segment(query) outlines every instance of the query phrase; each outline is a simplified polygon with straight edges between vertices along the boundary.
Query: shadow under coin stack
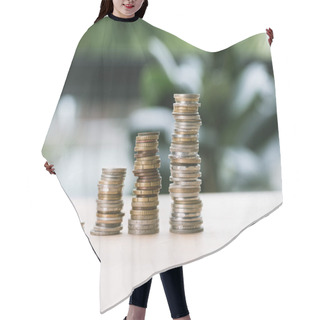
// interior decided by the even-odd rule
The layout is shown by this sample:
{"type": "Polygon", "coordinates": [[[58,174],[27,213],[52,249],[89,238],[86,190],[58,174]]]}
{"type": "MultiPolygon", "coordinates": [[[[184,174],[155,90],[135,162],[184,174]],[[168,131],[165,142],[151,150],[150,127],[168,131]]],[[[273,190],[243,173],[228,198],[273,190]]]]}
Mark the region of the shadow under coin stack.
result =
{"type": "Polygon", "coordinates": [[[169,191],[172,199],[171,206],[170,231],[174,233],[192,233],[204,231],[202,225],[203,221],[201,216],[202,202],[199,196],[201,188],[201,174],[200,167],[201,159],[198,154],[199,148],[199,142],[198,137],[199,129],[202,123],[198,110],[201,104],[198,102],[200,94],[174,94],[175,102],[173,105],[173,114],[175,121],[171,144],[169,157],[170,161],[170,173],[171,171],[169,191]]]}
{"type": "Polygon", "coordinates": [[[98,185],[98,194],[97,205],[96,222],[94,228],[90,231],[91,235],[101,236],[119,234],[122,229],[122,217],[125,215],[121,211],[123,207],[122,193],[123,183],[125,178],[126,172],[126,168],[103,168],[101,178],[98,185]]]}
{"type": "Polygon", "coordinates": [[[134,196],[132,199],[131,219],[128,219],[128,234],[153,234],[159,232],[159,218],[158,214],[159,210],[157,207],[159,203],[158,197],[161,187],[161,177],[158,168],[160,168],[160,156],[156,154],[158,151],[158,139],[161,132],[140,132],[136,137],[136,144],[134,149],[135,153],[135,159],[133,174],[138,177],[133,192],[134,196]]]}

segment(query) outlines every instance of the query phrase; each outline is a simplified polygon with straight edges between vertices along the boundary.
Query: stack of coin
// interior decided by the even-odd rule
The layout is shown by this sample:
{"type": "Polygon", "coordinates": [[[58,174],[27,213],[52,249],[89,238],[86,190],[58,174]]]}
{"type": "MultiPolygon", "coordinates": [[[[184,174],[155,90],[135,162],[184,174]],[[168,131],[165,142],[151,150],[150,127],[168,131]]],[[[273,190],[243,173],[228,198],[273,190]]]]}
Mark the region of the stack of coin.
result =
{"type": "Polygon", "coordinates": [[[202,225],[203,221],[201,216],[202,202],[199,196],[201,188],[201,174],[200,167],[201,159],[198,154],[199,148],[199,141],[198,139],[199,129],[202,123],[198,110],[201,104],[198,102],[200,94],[174,94],[175,102],[173,105],[173,114],[175,121],[171,144],[169,157],[170,161],[170,181],[169,190],[172,200],[171,204],[170,231],[174,233],[192,233],[204,231],[202,225]]]}
{"type": "Polygon", "coordinates": [[[122,193],[123,183],[125,178],[126,172],[126,168],[102,168],[102,172],[101,179],[98,184],[98,194],[97,205],[96,222],[94,228],[90,231],[91,235],[101,236],[119,234],[122,229],[122,218],[125,214],[121,211],[123,207],[122,193]]]}
{"type": "Polygon", "coordinates": [[[134,196],[132,199],[131,219],[128,219],[128,234],[153,234],[159,232],[159,220],[158,213],[159,209],[157,207],[159,203],[158,197],[161,187],[161,178],[159,170],[160,166],[160,156],[156,154],[159,151],[158,146],[158,139],[161,132],[140,132],[136,137],[135,152],[134,175],[138,177],[133,192],[134,196]]]}

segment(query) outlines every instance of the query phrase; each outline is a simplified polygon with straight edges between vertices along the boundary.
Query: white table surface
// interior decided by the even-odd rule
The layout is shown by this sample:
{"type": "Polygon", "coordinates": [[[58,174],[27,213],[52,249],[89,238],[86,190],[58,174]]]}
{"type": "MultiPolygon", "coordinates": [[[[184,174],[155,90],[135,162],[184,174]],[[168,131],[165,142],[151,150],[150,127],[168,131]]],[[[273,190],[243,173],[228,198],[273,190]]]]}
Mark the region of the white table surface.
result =
{"type": "Polygon", "coordinates": [[[90,236],[90,231],[94,226],[96,218],[96,199],[80,199],[75,202],[80,220],[84,223],[83,228],[101,261],[100,286],[100,312],[104,313],[129,297],[134,289],[147,281],[154,275],[180,265],[186,264],[205,257],[218,251],[230,243],[244,230],[278,208],[282,203],[282,191],[268,192],[212,193],[201,193],[200,197],[203,203],[202,214],[204,232],[188,234],[176,234],[169,231],[170,206],[171,200],[170,195],[159,195],[159,233],[150,235],[132,235],[128,233],[128,219],[130,218],[131,196],[124,197],[123,218],[121,234],[106,236],[90,236]]]}

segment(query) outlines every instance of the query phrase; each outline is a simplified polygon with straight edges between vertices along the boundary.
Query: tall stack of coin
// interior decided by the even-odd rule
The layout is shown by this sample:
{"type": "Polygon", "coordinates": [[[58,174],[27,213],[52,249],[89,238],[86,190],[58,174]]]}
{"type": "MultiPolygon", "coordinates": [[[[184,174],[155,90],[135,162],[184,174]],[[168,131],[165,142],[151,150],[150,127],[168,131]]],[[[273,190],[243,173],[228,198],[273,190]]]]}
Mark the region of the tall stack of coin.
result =
{"type": "Polygon", "coordinates": [[[98,184],[98,194],[97,205],[96,222],[94,228],[90,231],[91,235],[96,235],[101,236],[119,234],[122,229],[122,218],[125,214],[121,211],[123,207],[122,193],[123,183],[125,178],[126,172],[126,168],[102,168],[102,172],[101,179],[98,184]]]}
{"type": "Polygon", "coordinates": [[[202,123],[198,110],[201,104],[198,102],[200,94],[174,94],[175,102],[173,105],[173,114],[175,121],[171,144],[169,157],[170,161],[170,173],[171,171],[169,191],[172,199],[171,206],[170,231],[174,233],[192,233],[204,231],[202,225],[203,221],[201,216],[202,202],[199,196],[201,188],[201,174],[200,167],[201,159],[198,153],[199,149],[199,141],[198,139],[199,129],[202,123]]]}
{"type": "Polygon", "coordinates": [[[131,219],[128,220],[128,234],[153,234],[159,232],[159,220],[158,213],[159,209],[157,207],[159,203],[158,197],[161,187],[161,178],[159,170],[160,166],[160,156],[156,154],[159,151],[158,146],[158,139],[161,132],[140,132],[136,137],[135,152],[134,175],[138,177],[133,192],[134,196],[132,199],[131,219]]]}

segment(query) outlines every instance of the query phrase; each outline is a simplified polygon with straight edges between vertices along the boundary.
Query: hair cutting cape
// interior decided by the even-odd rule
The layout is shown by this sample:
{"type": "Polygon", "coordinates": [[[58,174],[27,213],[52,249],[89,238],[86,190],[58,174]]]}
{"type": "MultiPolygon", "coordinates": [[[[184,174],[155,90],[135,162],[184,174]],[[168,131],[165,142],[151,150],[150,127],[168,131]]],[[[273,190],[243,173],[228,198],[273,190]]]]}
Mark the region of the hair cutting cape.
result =
{"type": "Polygon", "coordinates": [[[100,313],[105,312],[129,297],[134,289],[147,281],[154,275],[180,265],[186,264],[214,253],[227,245],[245,229],[278,208],[282,202],[280,158],[274,79],[270,49],[266,33],[257,34],[218,52],[210,52],[200,49],[169,33],[160,29],[137,17],[128,19],[118,18],[110,14],[88,28],[78,44],[65,83],[42,148],[42,154],[50,164],[54,164],[56,175],[63,189],[75,208],[82,228],[101,264],[100,293],[100,313]],[[199,132],[199,155],[201,159],[201,191],[199,196],[202,202],[203,231],[189,234],[170,233],[171,198],[168,190],[170,183],[170,146],[174,125],[174,119],[172,113],[175,93],[199,93],[199,112],[202,122],[199,132]],[[147,235],[128,234],[128,222],[136,177],[133,173],[135,138],[138,132],[159,131],[159,152],[161,163],[159,170],[162,178],[162,186],[159,196],[159,233],[147,235]],[[103,168],[120,168],[127,168],[123,189],[123,228],[118,235],[96,236],[89,234],[96,222],[98,185],[103,168]]]}

